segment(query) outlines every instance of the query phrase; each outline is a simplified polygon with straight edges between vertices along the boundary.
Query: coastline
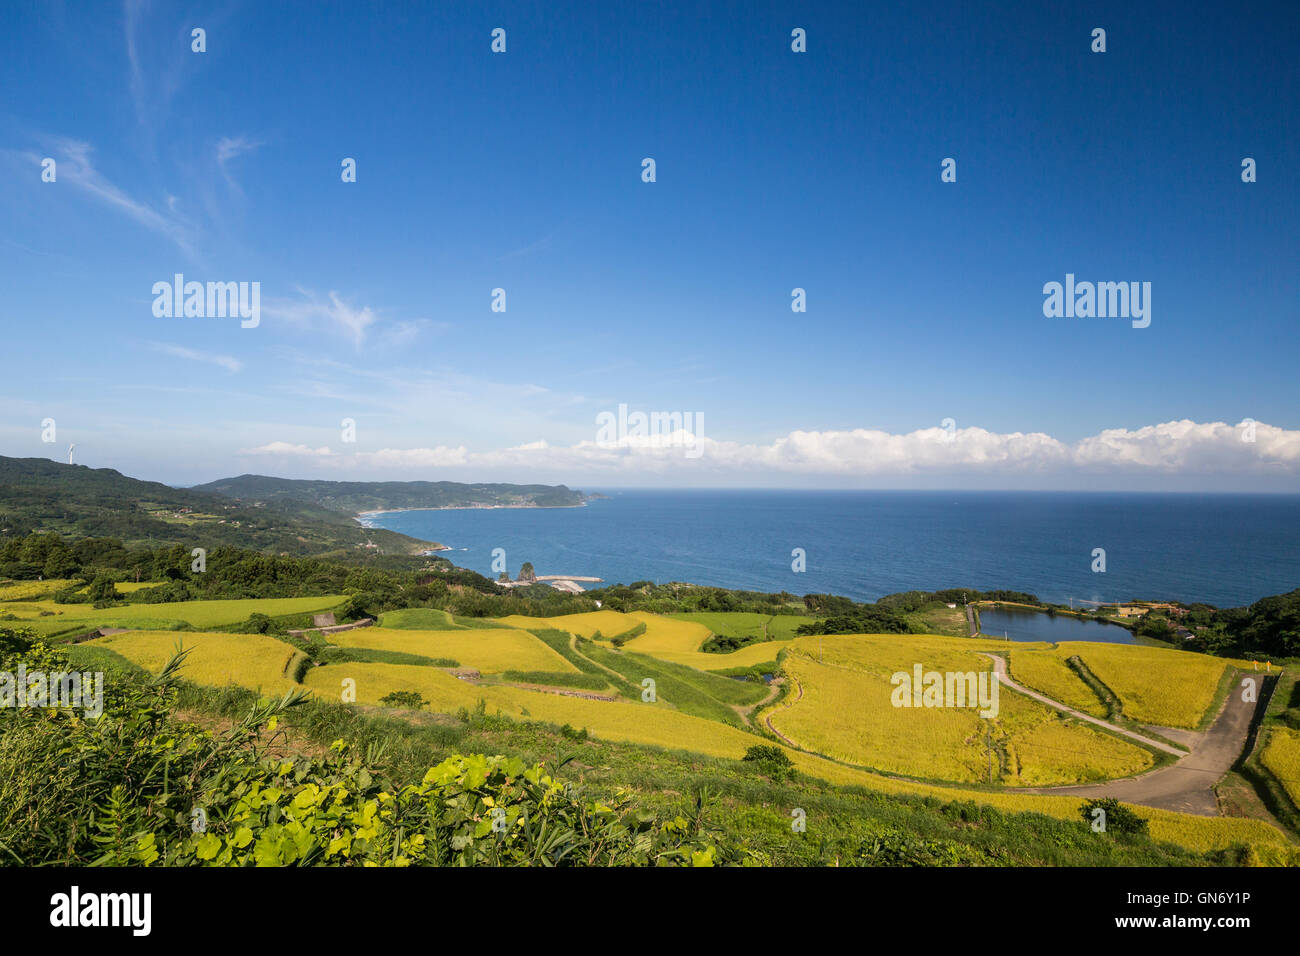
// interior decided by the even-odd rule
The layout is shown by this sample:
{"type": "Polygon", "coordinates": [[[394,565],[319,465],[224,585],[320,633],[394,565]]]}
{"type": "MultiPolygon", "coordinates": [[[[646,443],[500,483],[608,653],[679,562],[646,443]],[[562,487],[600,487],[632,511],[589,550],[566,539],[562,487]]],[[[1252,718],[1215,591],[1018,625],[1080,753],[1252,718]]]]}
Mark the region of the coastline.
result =
{"type": "Polygon", "coordinates": [[[353,517],[360,522],[377,515],[419,511],[466,510],[507,510],[530,509],[564,509],[586,507],[586,501],[571,505],[559,505],[547,506],[530,503],[518,504],[480,504],[453,506],[440,506],[381,509],[360,512],[353,517]]]}
{"type": "MultiPolygon", "coordinates": [[[[379,509],[360,512],[354,515],[354,519],[362,528],[377,528],[383,530],[381,526],[371,523],[373,518],[380,515],[419,511],[470,510],[508,510],[531,509],[561,509],[586,507],[586,500],[573,505],[542,506],[530,503],[506,505],[498,504],[484,504],[457,506],[438,506],[409,508],[379,509]]],[[[443,544],[438,544],[436,548],[427,549],[426,553],[455,550],[451,547],[443,544]]]]}

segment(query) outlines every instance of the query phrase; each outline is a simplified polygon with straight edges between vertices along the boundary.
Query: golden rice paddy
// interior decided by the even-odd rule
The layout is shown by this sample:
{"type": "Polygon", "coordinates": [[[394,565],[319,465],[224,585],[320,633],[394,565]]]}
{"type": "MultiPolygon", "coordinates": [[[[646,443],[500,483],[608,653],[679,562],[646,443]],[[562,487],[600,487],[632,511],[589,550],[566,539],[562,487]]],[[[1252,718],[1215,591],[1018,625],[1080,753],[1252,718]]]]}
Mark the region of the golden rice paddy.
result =
{"type": "Polygon", "coordinates": [[[578,669],[528,631],[510,628],[431,631],[375,627],[368,627],[335,633],[327,639],[341,646],[411,653],[431,658],[454,659],[460,666],[476,669],[483,673],[498,673],[508,670],[563,672],[574,673],[578,669]]]}
{"type": "MultiPolygon", "coordinates": [[[[945,706],[930,707],[896,706],[892,675],[900,671],[911,677],[918,662],[925,672],[990,673],[993,664],[962,639],[895,637],[823,637],[820,663],[816,637],[796,639],[782,667],[797,684],[796,692],[764,715],[772,729],[806,749],[861,766],[915,777],[962,782],[990,782],[1010,786],[1043,786],[1100,780],[1141,772],[1153,765],[1152,755],[1143,748],[1061,714],[1049,707],[1000,686],[995,717],[981,717],[979,707],[945,706]]],[[[984,685],[991,691],[991,674],[984,685]]]]}
{"type": "Polygon", "coordinates": [[[178,644],[190,651],[182,666],[181,676],[195,683],[216,687],[236,685],[269,695],[277,695],[297,687],[286,673],[288,662],[296,653],[295,649],[284,642],[262,635],[192,632],[133,631],[96,639],[88,644],[108,648],[152,673],[158,673],[175,652],[178,644]]]}

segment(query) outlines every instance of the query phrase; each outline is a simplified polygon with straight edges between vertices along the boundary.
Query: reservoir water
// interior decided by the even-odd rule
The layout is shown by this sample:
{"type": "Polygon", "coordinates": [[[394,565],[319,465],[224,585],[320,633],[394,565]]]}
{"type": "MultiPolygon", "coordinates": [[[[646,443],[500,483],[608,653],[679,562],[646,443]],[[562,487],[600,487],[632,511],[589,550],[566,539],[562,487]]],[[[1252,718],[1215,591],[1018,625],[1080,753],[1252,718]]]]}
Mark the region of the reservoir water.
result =
{"type": "Polygon", "coordinates": [[[980,626],[983,637],[1000,638],[1006,635],[1011,641],[1032,642],[1094,641],[1110,643],[1133,644],[1138,642],[1130,631],[1117,625],[1072,617],[1067,615],[1052,615],[1026,609],[1000,607],[980,609],[980,626]]]}

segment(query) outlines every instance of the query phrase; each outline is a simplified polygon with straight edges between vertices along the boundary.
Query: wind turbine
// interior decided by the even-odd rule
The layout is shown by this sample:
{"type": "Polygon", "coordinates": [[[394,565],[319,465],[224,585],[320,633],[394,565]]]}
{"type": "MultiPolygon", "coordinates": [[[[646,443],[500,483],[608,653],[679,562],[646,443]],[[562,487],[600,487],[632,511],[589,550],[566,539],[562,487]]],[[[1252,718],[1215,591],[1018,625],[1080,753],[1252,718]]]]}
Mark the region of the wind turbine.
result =
{"type": "Polygon", "coordinates": [[[73,444],[70,444],[68,455],[68,463],[72,465],[72,460],[73,452],[76,446],[74,442],[73,444]]]}

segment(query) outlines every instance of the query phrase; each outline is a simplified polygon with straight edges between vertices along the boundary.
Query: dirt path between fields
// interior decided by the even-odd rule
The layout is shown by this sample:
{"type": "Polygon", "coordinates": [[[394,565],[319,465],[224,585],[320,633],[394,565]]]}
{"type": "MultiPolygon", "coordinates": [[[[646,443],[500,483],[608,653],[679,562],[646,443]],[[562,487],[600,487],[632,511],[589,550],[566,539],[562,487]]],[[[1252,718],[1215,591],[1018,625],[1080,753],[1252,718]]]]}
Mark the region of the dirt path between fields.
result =
{"type": "Polygon", "coordinates": [[[784,681],[784,677],[774,677],[770,685],[767,695],[761,700],[752,705],[731,705],[732,708],[743,721],[749,726],[754,726],[753,716],[775,699],[784,681]]]}
{"type": "Polygon", "coordinates": [[[1189,753],[1174,764],[1139,776],[1100,784],[1011,790],[1007,792],[1090,797],[1112,797],[1130,803],[1204,816],[1219,816],[1219,805],[1215,786],[1243,753],[1251,722],[1260,702],[1245,702],[1238,690],[1240,672],[1218,714],[1205,732],[1196,734],[1189,753]]]}
{"type": "Polygon", "coordinates": [[[617,697],[588,690],[575,689],[553,685],[548,685],[533,683],[502,681],[488,681],[484,682],[474,682],[479,686],[496,686],[511,687],[536,692],[603,702],[616,702],[617,697]]]}
{"type": "MultiPolygon", "coordinates": [[[[782,741],[790,747],[796,750],[802,750],[803,748],[775,728],[771,722],[771,713],[764,718],[764,723],[768,729],[782,741]]],[[[791,675],[790,678],[794,685],[797,693],[793,700],[788,700],[787,706],[790,706],[799,701],[803,696],[802,687],[798,680],[791,675]]]]}
{"type": "Polygon", "coordinates": [[[613,686],[617,688],[621,684],[639,690],[640,688],[616,671],[582,653],[577,646],[577,636],[571,633],[569,644],[571,650],[576,654],[607,673],[613,680],[613,686]]]}

